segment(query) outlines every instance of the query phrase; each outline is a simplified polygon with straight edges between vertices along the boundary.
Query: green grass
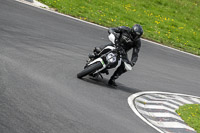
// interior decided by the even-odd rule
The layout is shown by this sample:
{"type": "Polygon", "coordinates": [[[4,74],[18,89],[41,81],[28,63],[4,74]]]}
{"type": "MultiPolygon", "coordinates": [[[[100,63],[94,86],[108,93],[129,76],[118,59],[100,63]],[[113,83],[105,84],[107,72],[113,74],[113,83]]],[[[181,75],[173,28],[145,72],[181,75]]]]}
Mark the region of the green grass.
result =
{"type": "Polygon", "coordinates": [[[178,108],[180,109],[176,110],[176,111],[181,118],[191,127],[195,129],[198,132],[196,133],[200,133],[200,105],[198,104],[186,104],[188,105],[184,105],[180,107],[178,108]]]}
{"type": "Polygon", "coordinates": [[[198,55],[200,55],[200,0],[38,0],[41,2],[55,9],[59,12],[66,14],[88,21],[102,25],[108,27],[123,26],[127,26],[131,27],[137,23],[143,25],[144,33],[143,38],[146,38],[169,46],[198,55]]]}

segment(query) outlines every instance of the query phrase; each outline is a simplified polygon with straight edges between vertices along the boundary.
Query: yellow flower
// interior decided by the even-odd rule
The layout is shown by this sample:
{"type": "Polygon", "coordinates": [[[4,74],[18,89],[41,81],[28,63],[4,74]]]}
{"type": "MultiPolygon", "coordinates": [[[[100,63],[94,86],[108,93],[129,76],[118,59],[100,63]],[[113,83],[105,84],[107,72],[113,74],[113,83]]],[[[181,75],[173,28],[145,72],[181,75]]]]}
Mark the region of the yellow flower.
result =
{"type": "Polygon", "coordinates": [[[161,23],[159,21],[155,21],[156,25],[157,24],[161,23]]]}

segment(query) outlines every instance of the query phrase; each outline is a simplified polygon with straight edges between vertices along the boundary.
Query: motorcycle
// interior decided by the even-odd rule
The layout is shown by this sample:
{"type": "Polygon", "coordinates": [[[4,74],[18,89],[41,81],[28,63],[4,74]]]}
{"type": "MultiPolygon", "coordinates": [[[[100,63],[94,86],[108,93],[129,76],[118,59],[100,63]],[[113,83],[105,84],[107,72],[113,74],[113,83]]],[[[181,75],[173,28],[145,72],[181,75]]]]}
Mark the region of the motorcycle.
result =
{"type": "MultiPolygon", "coordinates": [[[[103,78],[102,73],[107,73],[108,69],[118,68],[121,64],[122,62],[122,58],[125,53],[126,55],[126,53],[122,47],[118,44],[114,42],[114,38],[113,36],[109,36],[110,41],[114,44],[112,45],[107,46],[99,53],[99,57],[98,58],[88,59],[84,68],[84,70],[77,74],[77,78],[81,78],[80,79],[86,76],[86,75],[95,76],[93,75],[99,76],[103,78]]],[[[125,63],[125,66],[127,70],[131,70],[132,68],[129,64],[125,63]]]]}

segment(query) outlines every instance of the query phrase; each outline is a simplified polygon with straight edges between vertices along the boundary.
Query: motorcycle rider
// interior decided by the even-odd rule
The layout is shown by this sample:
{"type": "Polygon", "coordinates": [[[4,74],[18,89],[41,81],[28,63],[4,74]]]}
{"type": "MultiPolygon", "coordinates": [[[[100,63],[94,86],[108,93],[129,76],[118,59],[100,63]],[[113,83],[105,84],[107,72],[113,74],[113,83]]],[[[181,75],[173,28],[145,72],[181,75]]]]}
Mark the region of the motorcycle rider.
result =
{"type": "MultiPolygon", "coordinates": [[[[99,47],[95,47],[94,52],[93,50],[94,54],[93,55],[89,55],[89,58],[96,56],[96,58],[101,51],[101,50],[107,46],[117,44],[119,45],[124,49],[125,53],[122,58],[122,62],[121,64],[113,74],[108,82],[109,85],[113,86],[117,86],[117,84],[115,82],[116,78],[117,80],[119,76],[124,73],[128,70],[131,70],[132,68],[135,64],[138,58],[138,54],[141,46],[141,42],[140,38],[143,34],[143,30],[141,26],[142,25],[136,24],[131,28],[124,26],[117,27],[113,28],[109,28],[108,31],[109,35],[109,39],[113,41],[111,42],[113,43],[99,47]],[[128,59],[127,52],[132,49],[132,55],[131,60],[128,59]],[[126,68],[127,64],[129,67],[128,69],[126,68]],[[125,62],[126,64],[126,66],[125,67],[125,62]]],[[[107,71],[106,73],[108,73],[107,71]]]]}

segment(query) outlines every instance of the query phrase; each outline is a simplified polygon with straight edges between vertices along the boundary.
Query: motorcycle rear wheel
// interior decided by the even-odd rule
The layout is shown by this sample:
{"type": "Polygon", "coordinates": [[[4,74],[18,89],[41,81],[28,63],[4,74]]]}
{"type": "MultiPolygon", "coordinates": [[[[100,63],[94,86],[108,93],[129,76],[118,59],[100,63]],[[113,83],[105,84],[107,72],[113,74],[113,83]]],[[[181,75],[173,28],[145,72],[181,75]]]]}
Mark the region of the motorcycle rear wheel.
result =
{"type": "Polygon", "coordinates": [[[85,76],[93,73],[103,67],[104,66],[100,63],[102,62],[99,62],[95,63],[85,68],[84,70],[77,74],[77,78],[81,78],[80,79],[85,76]]]}

